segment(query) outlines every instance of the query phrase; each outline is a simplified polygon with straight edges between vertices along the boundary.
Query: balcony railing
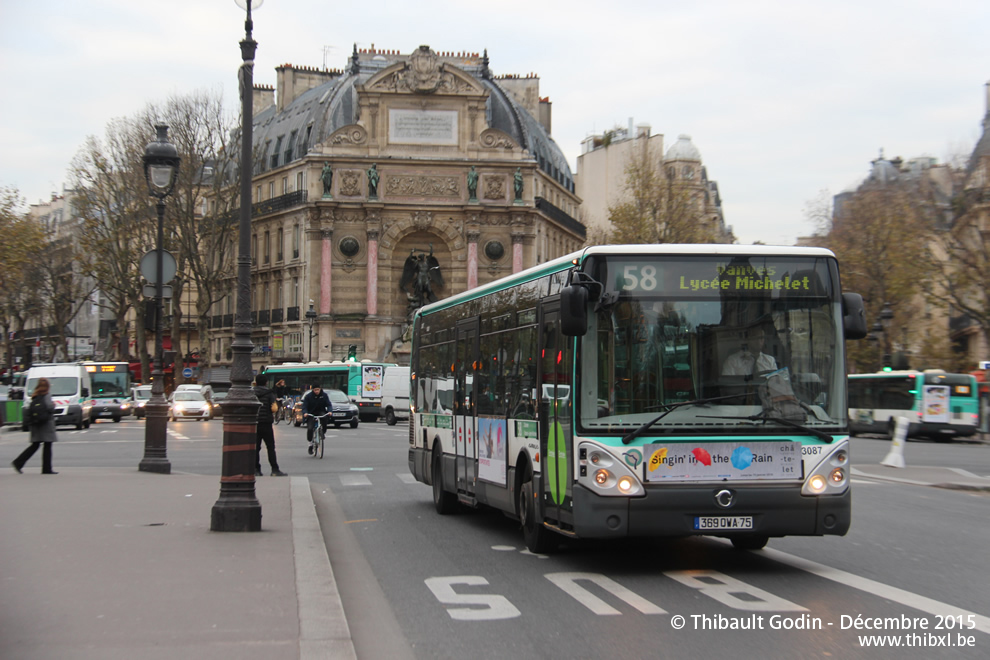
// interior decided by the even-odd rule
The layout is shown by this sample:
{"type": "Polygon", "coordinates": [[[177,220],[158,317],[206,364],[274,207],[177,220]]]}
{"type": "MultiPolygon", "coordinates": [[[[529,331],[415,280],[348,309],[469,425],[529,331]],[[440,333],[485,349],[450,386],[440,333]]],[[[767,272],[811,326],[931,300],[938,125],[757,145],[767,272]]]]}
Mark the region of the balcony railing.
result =
{"type": "Polygon", "coordinates": [[[270,310],[264,309],[266,310],[259,310],[257,313],[257,324],[264,326],[270,324],[270,310]]]}
{"type": "Polygon", "coordinates": [[[222,327],[226,328],[233,326],[233,322],[234,314],[225,314],[223,318],[223,323],[222,327]]]}
{"type": "Polygon", "coordinates": [[[256,217],[270,214],[286,210],[306,203],[307,199],[307,190],[299,190],[257,203],[252,205],[252,217],[256,217]]]}
{"type": "Polygon", "coordinates": [[[300,309],[297,305],[296,307],[289,307],[287,310],[287,321],[296,321],[300,320],[300,309]]]}
{"type": "Polygon", "coordinates": [[[541,211],[549,217],[562,225],[566,228],[582,238],[586,238],[586,227],[561,209],[548,201],[544,198],[537,196],[535,199],[537,209],[541,211]]]}
{"type": "Polygon", "coordinates": [[[284,312],[283,308],[271,309],[271,323],[279,323],[283,322],[284,312]]]}
{"type": "Polygon", "coordinates": [[[211,325],[210,323],[211,328],[218,328],[222,327],[223,317],[222,313],[221,314],[213,315],[211,321],[211,325]]]}

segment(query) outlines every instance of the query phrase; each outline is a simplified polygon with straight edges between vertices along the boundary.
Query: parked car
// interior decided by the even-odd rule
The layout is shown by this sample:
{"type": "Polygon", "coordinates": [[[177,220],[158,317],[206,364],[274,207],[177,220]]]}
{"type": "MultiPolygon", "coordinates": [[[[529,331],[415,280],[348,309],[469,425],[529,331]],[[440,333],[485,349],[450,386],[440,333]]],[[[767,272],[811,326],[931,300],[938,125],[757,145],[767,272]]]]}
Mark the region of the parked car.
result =
{"type": "Polygon", "coordinates": [[[143,385],[132,388],[131,395],[131,407],[134,415],[138,418],[144,418],[146,414],[145,406],[152,396],[152,385],[143,385]]]}
{"type": "Polygon", "coordinates": [[[205,421],[212,418],[212,407],[210,403],[201,392],[192,390],[175,391],[170,399],[169,419],[174,422],[180,419],[198,419],[205,421]]]}

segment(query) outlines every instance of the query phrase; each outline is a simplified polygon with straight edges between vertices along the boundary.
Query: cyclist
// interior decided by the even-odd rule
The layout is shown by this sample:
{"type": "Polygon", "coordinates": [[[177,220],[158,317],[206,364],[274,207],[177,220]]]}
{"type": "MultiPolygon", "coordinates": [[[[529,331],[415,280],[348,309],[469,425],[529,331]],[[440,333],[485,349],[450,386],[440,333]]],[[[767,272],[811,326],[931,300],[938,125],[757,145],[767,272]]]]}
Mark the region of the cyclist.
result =
{"type": "Polygon", "coordinates": [[[307,423],[308,454],[313,454],[314,447],[313,441],[315,426],[319,421],[315,416],[324,414],[331,411],[331,404],[328,396],[322,389],[318,383],[313,385],[312,389],[303,397],[303,416],[307,423]]]}

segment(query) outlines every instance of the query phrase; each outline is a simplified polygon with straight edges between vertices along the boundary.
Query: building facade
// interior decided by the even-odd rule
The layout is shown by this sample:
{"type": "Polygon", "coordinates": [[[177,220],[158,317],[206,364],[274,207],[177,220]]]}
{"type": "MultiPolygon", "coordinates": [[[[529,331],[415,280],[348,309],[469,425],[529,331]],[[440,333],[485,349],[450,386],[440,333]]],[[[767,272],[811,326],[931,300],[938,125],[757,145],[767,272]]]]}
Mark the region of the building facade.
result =
{"type": "MultiPolygon", "coordinates": [[[[255,366],[288,361],[322,361],[344,359],[353,345],[360,359],[406,362],[409,348],[402,336],[423,292],[411,281],[422,263],[428,263],[429,297],[443,298],[575,250],[585,242],[585,227],[575,218],[579,202],[569,166],[550,134],[550,101],[539,96],[539,77],[494,76],[486,53],[440,53],[422,45],[411,53],[355,48],[344,71],[282,65],[276,69],[277,85],[255,88],[252,236],[252,317],[255,366]]],[[[211,322],[213,364],[229,363],[235,300],[231,294],[214,306],[211,322]]]]}
{"type": "Polygon", "coordinates": [[[717,182],[709,178],[700,153],[688,135],[680,135],[675,143],[664,152],[664,135],[651,133],[651,126],[647,124],[634,125],[631,118],[627,127],[619,127],[601,134],[591,135],[582,141],[580,154],[577,160],[576,189],[581,202],[579,217],[593,238],[604,241],[610,231],[609,209],[629,199],[626,171],[633,159],[642,157],[644,151],[661,174],[683,190],[696,206],[692,213],[718,243],[735,243],[735,238],[730,227],[726,226],[717,182]]]}

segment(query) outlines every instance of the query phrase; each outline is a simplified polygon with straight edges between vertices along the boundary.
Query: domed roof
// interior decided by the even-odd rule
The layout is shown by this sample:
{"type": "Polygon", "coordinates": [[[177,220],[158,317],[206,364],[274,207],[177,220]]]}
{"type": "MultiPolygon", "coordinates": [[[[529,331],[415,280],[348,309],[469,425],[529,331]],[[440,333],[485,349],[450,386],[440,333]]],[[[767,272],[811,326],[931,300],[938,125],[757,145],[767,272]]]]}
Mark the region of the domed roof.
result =
{"type": "MultiPolygon", "coordinates": [[[[302,157],[314,145],[321,143],[340,128],[358,123],[358,95],[356,87],[365,83],[376,74],[399,61],[407,60],[408,56],[392,53],[371,59],[357,57],[355,52],[346,71],[334,77],[327,71],[328,81],[302,93],[279,113],[273,105],[254,116],[254,141],[263,154],[277,144],[279,136],[284,137],[277,164],[282,165],[302,157]]],[[[539,121],[533,116],[492,78],[488,69],[487,57],[478,64],[457,64],[459,69],[473,78],[489,92],[485,110],[489,126],[507,134],[523,148],[528,150],[537,161],[539,168],[569,190],[573,190],[573,176],[563,152],[539,121]]],[[[273,151],[262,162],[261,170],[267,170],[272,163],[273,151]]]]}
{"type": "Polygon", "coordinates": [[[690,135],[680,134],[678,138],[677,142],[668,149],[665,158],[666,161],[680,160],[701,161],[701,156],[700,152],[692,142],[690,135]]]}

